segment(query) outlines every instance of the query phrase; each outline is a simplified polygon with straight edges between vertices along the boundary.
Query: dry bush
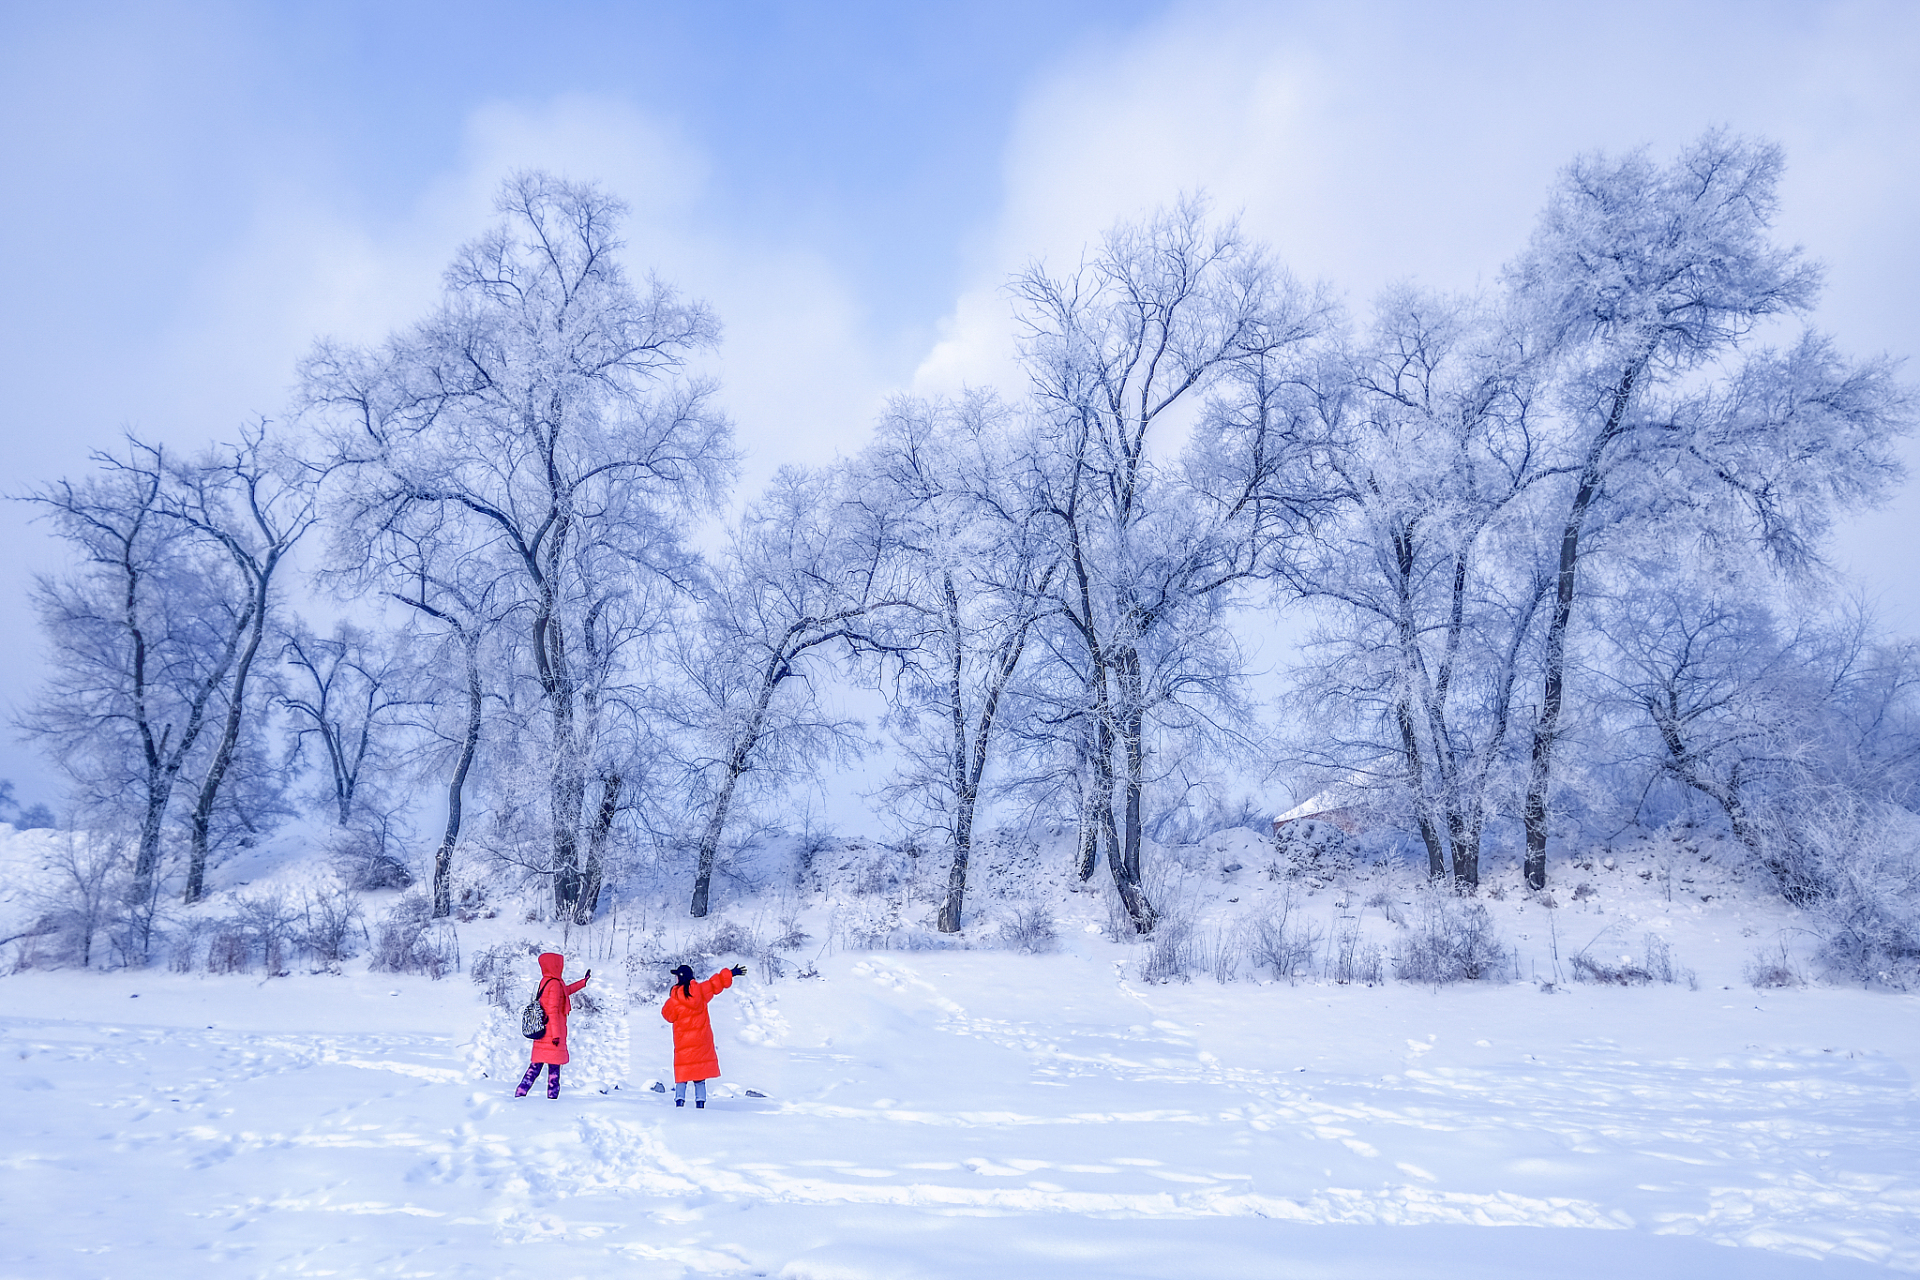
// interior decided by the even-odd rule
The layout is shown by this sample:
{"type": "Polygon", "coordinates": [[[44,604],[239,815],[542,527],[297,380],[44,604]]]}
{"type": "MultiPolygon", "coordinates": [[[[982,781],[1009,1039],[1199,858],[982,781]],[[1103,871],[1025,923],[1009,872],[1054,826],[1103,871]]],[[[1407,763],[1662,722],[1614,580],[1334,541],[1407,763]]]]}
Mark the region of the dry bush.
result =
{"type": "Polygon", "coordinates": [[[1211,973],[1215,981],[1224,985],[1237,979],[1240,966],[1244,959],[1244,941],[1241,929],[1219,928],[1204,934],[1197,943],[1198,957],[1203,970],[1211,973]]]}
{"type": "Polygon", "coordinates": [[[1743,967],[1743,979],[1754,988],[1790,988],[1804,985],[1804,978],[1784,938],[1772,945],[1758,950],[1743,967]]]}
{"type": "Polygon", "coordinates": [[[777,901],[775,911],[775,933],[770,945],[781,950],[793,950],[802,946],[811,939],[801,923],[801,903],[790,894],[783,894],[777,901]]]}
{"type": "Polygon", "coordinates": [[[488,1007],[518,1015],[528,998],[525,993],[529,981],[525,976],[536,962],[540,948],[530,942],[519,940],[503,942],[484,949],[474,955],[468,969],[469,976],[482,991],[488,1007]]]}
{"type": "Polygon", "coordinates": [[[1147,939],[1147,951],[1140,964],[1140,980],[1151,983],[1189,982],[1193,973],[1201,964],[1201,938],[1191,919],[1183,914],[1164,913],[1147,939]]]}
{"type": "Polygon", "coordinates": [[[342,884],[355,891],[406,890],[413,886],[415,878],[402,859],[390,849],[384,833],[357,829],[340,832],[330,843],[329,858],[342,884]]]}
{"type": "Polygon", "coordinates": [[[1254,966],[1267,968],[1276,980],[1293,980],[1310,972],[1322,936],[1320,930],[1306,922],[1292,891],[1288,890],[1275,902],[1269,902],[1264,910],[1249,917],[1245,926],[1245,937],[1249,956],[1254,966]]]}
{"type": "Polygon", "coordinates": [[[1875,806],[1841,794],[1807,802],[1796,836],[1800,893],[1820,942],[1815,958],[1826,978],[1906,990],[1920,984],[1920,818],[1894,806],[1875,806]]]}
{"type": "Polygon", "coordinates": [[[1669,984],[1684,981],[1692,988],[1698,985],[1692,970],[1675,968],[1670,947],[1658,934],[1649,932],[1644,936],[1641,956],[1622,955],[1613,961],[1595,959],[1584,950],[1571,960],[1574,981],[1610,985],[1630,986],[1657,983],[1669,984]]]}
{"type": "Polygon", "coordinates": [[[304,895],[297,941],[302,950],[324,968],[336,972],[342,962],[351,957],[353,936],[357,930],[363,938],[367,938],[360,899],[345,883],[335,881],[304,895]]]}
{"type": "Polygon", "coordinates": [[[421,973],[437,980],[458,967],[457,945],[449,928],[435,921],[431,915],[431,902],[422,894],[409,894],[402,897],[380,921],[374,936],[369,968],[374,972],[421,973]]]}
{"type": "Polygon", "coordinates": [[[232,920],[218,920],[212,922],[206,957],[206,971],[211,974],[246,973],[249,968],[252,948],[245,929],[232,920]]]}
{"type": "Polygon", "coordinates": [[[245,938],[249,949],[260,957],[269,976],[282,976],[289,972],[288,960],[293,940],[301,921],[300,913],[293,909],[284,895],[275,890],[236,897],[233,921],[245,938]]]}
{"type": "Polygon", "coordinates": [[[1379,943],[1368,941],[1356,923],[1336,931],[1329,949],[1327,967],[1328,977],[1335,983],[1344,985],[1359,984],[1370,986],[1378,985],[1384,980],[1385,950],[1379,943]]]}
{"type": "Polygon", "coordinates": [[[1043,904],[1035,903],[1019,907],[1002,923],[998,931],[998,939],[1005,948],[1024,954],[1042,954],[1054,951],[1059,941],[1057,923],[1051,909],[1043,904]]]}
{"type": "Polygon", "coordinates": [[[671,968],[684,963],[694,970],[697,979],[704,979],[727,963],[758,963],[762,979],[770,982],[784,976],[784,964],[753,926],[731,919],[718,919],[684,934],[671,936],[659,926],[631,938],[625,961],[629,984],[636,993],[647,995],[664,993],[672,983],[671,968]]]}
{"type": "Polygon", "coordinates": [[[1439,985],[1468,981],[1498,981],[1506,977],[1509,956],[1496,931],[1491,916],[1483,904],[1456,896],[1443,886],[1422,890],[1415,917],[1401,938],[1394,958],[1394,974],[1399,980],[1439,985]]]}
{"type": "Polygon", "coordinates": [[[170,940],[169,967],[174,973],[186,974],[194,971],[201,958],[204,940],[216,922],[201,916],[189,916],[173,933],[170,940]]]}
{"type": "Polygon", "coordinates": [[[56,962],[50,946],[57,928],[44,917],[40,917],[26,931],[6,940],[15,946],[14,958],[6,971],[16,974],[50,966],[56,962]]]}

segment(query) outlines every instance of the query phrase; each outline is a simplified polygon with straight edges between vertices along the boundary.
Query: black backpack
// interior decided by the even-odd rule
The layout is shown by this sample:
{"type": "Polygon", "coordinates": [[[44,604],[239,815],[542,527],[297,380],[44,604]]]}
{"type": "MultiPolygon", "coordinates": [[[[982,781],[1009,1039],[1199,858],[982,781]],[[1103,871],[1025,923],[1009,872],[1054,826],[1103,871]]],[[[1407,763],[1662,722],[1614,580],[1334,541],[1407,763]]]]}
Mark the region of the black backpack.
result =
{"type": "Polygon", "coordinates": [[[540,1039],[546,1035],[549,1024],[548,1015],[541,1002],[540,996],[544,989],[544,980],[536,990],[536,994],[523,1011],[522,1020],[522,1032],[524,1037],[530,1039],[540,1039]]]}

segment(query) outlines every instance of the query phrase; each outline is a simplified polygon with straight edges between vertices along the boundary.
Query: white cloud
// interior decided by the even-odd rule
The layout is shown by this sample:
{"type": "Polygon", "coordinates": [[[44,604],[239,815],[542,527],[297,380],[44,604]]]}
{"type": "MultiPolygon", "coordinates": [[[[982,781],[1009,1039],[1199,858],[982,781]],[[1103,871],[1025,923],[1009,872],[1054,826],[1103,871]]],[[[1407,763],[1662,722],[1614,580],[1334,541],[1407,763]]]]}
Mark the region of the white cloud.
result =
{"type": "Polygon", "coordinates": [[[498,183],[515,169],[540,167],[577,180],[595,180],[630,203],[626,258],[635,274],[650,272],[715,306],[727,330],[717,364],[749,458],[747,482],[755,485],[781,463],[818,461],[863,439],[882,394],[875,360],[859,330],[860,308],[825,260],[802,247],[748,240],[715,228],[719,220],[705,202],[709,160],[667,125],[619,100],[570,95],[539,104],[489,103],[470,114],[457,164],[428,181],[402,217],[382,223],[348,210],[305,182],[289,181],[261,196],[248,234],[200,283],[154,351],[155,378],[171,386],[177,416],[196,423],[195,437],[226,428],[248,413],[278,408],[299,355],[320,334],[369,343],[420,315],[437,297],[441,271],[457,246],[489,224],[498,183]]]}
{"type": "MultiPolygon", "coordinates": [[[[1300,276],[1330,281],[1358,311],[1383,284],[1410,276],[1447,289],[1486,283],[1522,245],[1553,174],[1580,151],[1649,145],[1664,153],[1717,123],[1784,142],[1790,155],[1781,230],[1830,265],[1830,289],[1817,321],[1836,328],[1851,351],[1920,353],[1920,320],[1910,302],[1920,287],[1920,247],[1909,231],[1920,210],[1920,79],[1920,8],[1876,2],[1766,9],[1725,1],[1680,7],[1639,1],[1611,7],[1605,23],[1576,8],[1305,3],[1283,6],[1192,0],[1122,40],[1081,52],[1030,88],[1005,153],[1005,198],[965,288],[913,378],[918,391],[950,391],[967,382],[1017,386],[1006,279],[1033,257],[1064,268],[1115,219],[1136,217],[1186,191],[1204,190],[1300,276]]],[[[1889,554],[1920,526],[1920,493],[1913,493],[1840,531],[1835,553],[1884,597],[1891,621],[1920,631],[1920,592],[1889,554]]]]}

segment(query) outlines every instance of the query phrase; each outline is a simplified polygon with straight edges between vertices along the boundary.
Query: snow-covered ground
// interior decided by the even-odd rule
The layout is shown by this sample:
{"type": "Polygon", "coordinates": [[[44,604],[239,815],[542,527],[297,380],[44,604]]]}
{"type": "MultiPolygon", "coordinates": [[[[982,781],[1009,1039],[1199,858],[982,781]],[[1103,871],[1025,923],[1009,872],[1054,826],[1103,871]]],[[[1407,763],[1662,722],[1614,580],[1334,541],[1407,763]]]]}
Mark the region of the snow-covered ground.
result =
{"type": "MultiPolygon", "coordinates": [[[[627,1020],[629,1073],[574,1071],[607,1086],[515,1100],[498,1067],[500,1024],[470,980],[348,972],[280,977],[30,969],[0,982],[0,1276],[785,1276],[789,1277],[1838,1276],[1920,1270],[1920,1002],[1912,996],[1814,986],[1756,991],[1739,974],[1791,921],[1730,869],[1688,853],[1682,889],[1672,851],[1638,851],[1564,876],[1597,887],[1552,912],[1511,892],[1487,901],[1523,980],[1433,988],[1403,983],[1140,981],[1141,947],[1110,941],[1097,895],[1065,895],[1058,952],[819,950],[826,924],[778,982],[754,973],[713,1005],[725,1079],[708,1111],[680,1110],[646,1086],[667,1068],[668,1030],[642,1001],[627,1020]],[[1628,954],[1654,931],[1698,980],[1629,988],[1539,981],[1584,946],[1628,954]]],[[[1385,874],[1301,894],[1328,931],[1356,918],[1387,938],[1413,907],[1385,874]]],[[[1224,873],[1240,843],[1194,857],[1183,895],[1202,921],[1285,888],[1250,865],[1224,873]]],[[[496,919],[472,923],[466,953],[514,928],[496,919]]],[[[620,966],[596,960],[596,983],[622,983],[620,966]]]]}

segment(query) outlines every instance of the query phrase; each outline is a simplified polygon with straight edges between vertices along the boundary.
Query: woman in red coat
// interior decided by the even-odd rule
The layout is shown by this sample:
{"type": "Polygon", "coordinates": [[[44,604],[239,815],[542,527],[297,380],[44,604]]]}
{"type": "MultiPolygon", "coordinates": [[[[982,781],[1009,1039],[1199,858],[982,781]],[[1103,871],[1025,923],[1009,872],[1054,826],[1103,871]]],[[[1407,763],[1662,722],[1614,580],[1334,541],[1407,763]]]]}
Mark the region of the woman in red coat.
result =
{"type": "Polygon", "coordinates": [[[673,1026],[676,1106],[684,1107],[687,1081],[695,1084],[696,1108],[704,1109],[706,1097],[705,1082],[720,1074],[707,1005],[714,996],[732,985],[733,977],[745,975],[744,965],[720,970],[706,981],[695,983],[690,966],[680,965],[672,971],[677,984],[671,989],[662,1009],[662,1017],[673,1026]]]}
{"type": "Polygon", "coordinates": [[[541,979],[537,996],[548,1018],[546,1034],[533,1042],[530,1067],[515,1092],[515,1097],[525,1097],[537,1080],[543,1065],[548,1068],[549,1077],[546,1097],[557,1100],[560,1084],[560,1067],[569,1061],[567,1042],[567,1027],[571,1006],[570,996],[583,988],[591,977],[591,970],[578,982],[567,984],[563,977],[564,957],[557,953],[543,953],[538,957],[541,979]]]}

